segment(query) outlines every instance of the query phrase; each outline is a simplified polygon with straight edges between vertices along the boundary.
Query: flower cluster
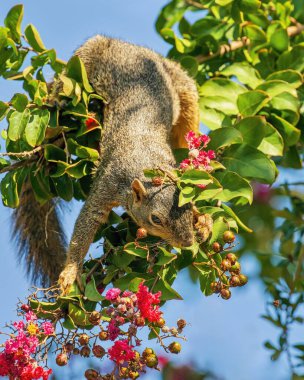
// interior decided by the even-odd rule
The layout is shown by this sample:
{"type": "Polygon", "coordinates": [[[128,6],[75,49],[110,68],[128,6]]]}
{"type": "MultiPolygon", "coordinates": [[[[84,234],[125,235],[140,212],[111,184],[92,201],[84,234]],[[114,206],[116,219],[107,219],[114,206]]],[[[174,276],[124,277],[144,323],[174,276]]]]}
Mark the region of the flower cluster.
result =
{"type": "Polygon", "coordinates": [[[188,158],[183,160],[180,164],[180,168],[184,170],[195,168],[196,169],[202,169],[207,171],[211,171],[213,169],[210,165],[211,160],[215,159],[215,152],[212,150],[207,150],[209,151],[204,150],[207,146],[211,139],[206,135],[202,134],[197,136],[192,130],[186,134],[185,138],[187,142],[189,150],[188,158]]]}
{"type": "MultiPolygon", "coordinates": [[[[34,358],[40,345],[40,340],[50,335],[54,334],[54,326],[49,322],[44,322],[39,325],[36,314],[29,310],[28,309],[24,316],[26,321],[20,321],[12,323],[13,334],[10,334],[10,338],[5,341],[4,345],[4,349],[0,354],[0,376],[7,376],[14,379],[26,380],[37,379],[47,380],[52,372],[52,369],[45,369],[37,364],[39,363],[34,358]]],[[[23,305],[27,308],[29,306],[23,305]]]]}

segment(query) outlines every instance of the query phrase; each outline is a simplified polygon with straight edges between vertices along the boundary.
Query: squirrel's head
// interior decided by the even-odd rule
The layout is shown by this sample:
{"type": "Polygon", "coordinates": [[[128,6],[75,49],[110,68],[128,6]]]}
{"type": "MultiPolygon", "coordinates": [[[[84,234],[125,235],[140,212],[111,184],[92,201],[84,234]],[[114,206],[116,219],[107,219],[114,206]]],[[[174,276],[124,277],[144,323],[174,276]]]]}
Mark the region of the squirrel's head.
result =
{"type": "Polygon", "coordinates": [[[132,183],[132,196],[130,200],[128,212],[139,226],[145,228],[150,235],[159,236],[175,247],[187,247],[192,245],[194,241],[193,224],[193,214],[192,207],[189,203],[179,208],[178,203],[179,189],[172,183],[164,184],[161,186],[154,186],[148,180],[145,184],[136,178],[132,183]]]}

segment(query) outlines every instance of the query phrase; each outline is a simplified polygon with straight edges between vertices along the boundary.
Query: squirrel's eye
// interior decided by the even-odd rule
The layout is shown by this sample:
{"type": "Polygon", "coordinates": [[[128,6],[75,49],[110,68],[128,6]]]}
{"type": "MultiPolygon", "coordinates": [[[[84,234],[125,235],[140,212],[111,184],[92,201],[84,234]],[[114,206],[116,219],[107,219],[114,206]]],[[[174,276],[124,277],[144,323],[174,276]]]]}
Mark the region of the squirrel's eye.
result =
{"type": "Polygon", "coordinates": [[[162,225],[162,222],[159,217],[153,214],[151,216],[152,223],[158,225],[162,225]]]}

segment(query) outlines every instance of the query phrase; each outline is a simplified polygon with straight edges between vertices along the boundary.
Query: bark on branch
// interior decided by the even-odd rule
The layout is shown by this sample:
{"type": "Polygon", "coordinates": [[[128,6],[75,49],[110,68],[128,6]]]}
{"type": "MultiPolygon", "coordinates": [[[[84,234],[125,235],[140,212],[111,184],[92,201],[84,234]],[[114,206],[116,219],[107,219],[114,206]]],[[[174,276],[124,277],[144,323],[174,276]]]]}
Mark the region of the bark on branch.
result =
{"type": "MultiPolygon", "coordinates": [[[[233,41],[229,44],[227,44],[221,45],[217,52],[209,54],[210,55],[200,55],[196,57],[198,62],[202,63],[219,56],[222,56],[228,52],[234,51],[244,47],[249,46],[251,42],[249,38],[245,37],[244,37],[237,41],[233,41]]],[[[297,35],[304,31],[304,25],[300,24],[301,23],[296,23],[296,25],[291,26],[287,28],[287,33],[289,37],[292,37],[297,35]]]]}

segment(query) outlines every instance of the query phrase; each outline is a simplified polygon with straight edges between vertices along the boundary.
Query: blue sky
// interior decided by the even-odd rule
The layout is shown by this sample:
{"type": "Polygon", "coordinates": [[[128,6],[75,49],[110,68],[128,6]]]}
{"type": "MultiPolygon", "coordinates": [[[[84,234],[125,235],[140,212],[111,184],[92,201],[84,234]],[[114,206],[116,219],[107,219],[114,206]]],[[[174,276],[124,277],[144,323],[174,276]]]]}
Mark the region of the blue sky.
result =
{"type": "MultiPolygon", "coordinates": [[[[169,302],[165,308],[168,324],[173,325],[178,318],[183,317],[192,325],[185,330],[188,340],[183,345],[183,351],[178,357],[177,363],[195,362],[200,367],[214,370],[223,380],[268,380],[270,377],[275,380],[288,380],[286,361],[272,363],[263,347],[263,341],[276,336],[275,331],[259,317],[264,311],[265,294],[262,285],[253,279],[258,269],[252,256],[243,259],[244,272],[251,275],[251,280],[246,288],[236,289],[231,300],[224,301],[216,297],[203,298],[198,288],[190,284],[186,273],[182,273],[176,283],[176,288],[186,300],[169,302]]],[[[37,27],[46,46],[57,50],[59,57],[66,60],[70,57],[74,49],[91,36],[100,33],[119,38],[149,47],[165,55],[169,48],[154,31],[154,22],[160,9],[167,1],[161,0],[112,0],[108,1],[102,0],[73,1],[69,0],[38,1],[24,0],[25,13],[23,26],[32,23],[37,27]]],[[[1,257],[0,276],[1,280],[0,293],[0,326],[15,318],[15,306],[17,299],[25,297],[30,284],[26,281],[22,267],[17,263],[9,233],[10,211],[0,204],[0,227],[1,257]]],[[[17,83],[0,80],[0,100],[8,100],[15,91],[23,91],[17,83]]],[[[74,202],[71,212],[65,216],[64,223],[67,231],[70,236],[80,205],[74,202]]],[[[7,12],[15,3],[9,0],[0,2],[0,11],[1,23],[7,12]]],[[[155,380],[160,377],[151,373],[145,379],[155,380]]],[[[1,122],[0,128],[5,128],[5,123],[1,122]]],[[[70,378],[63,375],[64,380],[70,378]]]]}

